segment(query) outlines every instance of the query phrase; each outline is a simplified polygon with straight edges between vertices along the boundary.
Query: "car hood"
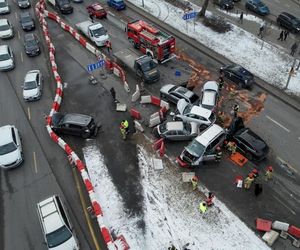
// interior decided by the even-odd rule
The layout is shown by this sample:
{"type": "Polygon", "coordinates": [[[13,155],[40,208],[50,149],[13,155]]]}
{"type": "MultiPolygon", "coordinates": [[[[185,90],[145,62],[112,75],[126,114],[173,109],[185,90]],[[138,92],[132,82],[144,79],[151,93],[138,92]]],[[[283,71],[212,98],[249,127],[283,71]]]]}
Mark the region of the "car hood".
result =
{"type": "Polygon", "coordinates": [[[102,42],[110,39],[109,38],[109,37],[106,33],[105,35],[97,36],[99,37],[94,37],[94,40],[97,41],[102,42]]]}
{"type": "Polygon", "coordinates": [[[7,59],[9,60],[1,61],[0,62],[0,67],[5,67],[13,65],[13,60],[11,59],[7,59]]]}
{"type": "Polygon", "coordinates": [[[33,21],[28,21],[30,22],[23,22],[22,25],[23,26],[25,27],[34,25],[33,21]]]}
{"type": "Polygon", "coordinates": [[[185,99],[180,99],[177,104],[177,109],[181,115],[182,114],[183,114],[184,109],[189,105],[188,101],[187,103],[185,99]]]}
{"type": "Polygon", "coordinates": [[[4,155],[0,155],[0,164],[3,165],[8,165],[16,161],[21,158],[20,151],[16,149],[16,150],[13,151],[9,153],[4,155]]]}
{"type": "Polygon", "coordinates": [[[171,88],[172,88],[176,85],[170,84],[168,84],[164,86],[160,89],[161,94],[162,93],[168,94],[171,88]]]}
{"type": "Polygon", "coordinates": [[[66,241],[62,244],[58,246],[51,248],[51,250],[77,250],[79,249],[74,237],[73,236],[68,240],[66,241]]]}
{"type": "Polygon", "coordinates": [[[0,31],[0,36],[7,36],[12,34],[12,30],[10,29],[4,31],[0,31]]]}
{"type": "Polygon", "coordinates": [[[37,95],[39,91],[39,88],[34,88],[36,89],[24,90],[23,91],[23,97],[25,98],[32,97],[37,95]]]}
{"type": "Polygon", "coordinates": [[[26,51],[34,51],[39,49],[40,48],[36,45],[34,46],[28,46],[24,47],[26,48],[26,51]]]}

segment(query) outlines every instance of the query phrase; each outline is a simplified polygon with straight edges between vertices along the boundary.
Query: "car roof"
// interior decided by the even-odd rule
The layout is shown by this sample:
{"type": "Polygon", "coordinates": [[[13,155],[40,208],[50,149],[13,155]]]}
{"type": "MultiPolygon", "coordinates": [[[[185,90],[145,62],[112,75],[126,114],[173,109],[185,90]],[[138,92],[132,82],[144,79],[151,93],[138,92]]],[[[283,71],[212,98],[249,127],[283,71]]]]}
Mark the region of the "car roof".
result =
{"type": "Polygon", "coordinates": [[[0,25],[4,25],[8,24],[8,20],[6,19],[0,19],[0,25]]]}
{"type": "Polygon", "coordinates": [[[283,12],[279,15],[284,15],[290,18],[295,19],[297,18],[295,16],[291,14],[286,12],[283,12]]]}
{"type": "Polygon", "coordinates": [[[27,72],[27,73],[25,77],[25,82],[29,82],[37,80],[36,79],[36,75],[39,73],[36,71],[31,71],[27,72]]]}
{"type": "Polygon", "coordinates": [[[8,52],[8,45],[0,45],[0,54],[7,54],[8,52]]]}
{"type": "Polygon", "coordinates": [[[180,121],[177,121],[173,122],[167,122],[166,125],[167,130],[171,131],[172,130],[183,130],[184,126],[184,123],[180,121]]]}
{"type": "Polygon", "coordinates": [[[241,130],[237,132],[236,136],[241,138],[248,142],[250,145],[254,145],[256,144],[258,140],[263,142],[263,140],[249,128],[245,128],[241,129],[241,130]]]}
{"type": "Polygon", "coordinates": [[[13,141],[12,137],[11,128],[14,126],[10,125],[6,125],[1,127],[0,128],[0,145],[4,145],[13,141]]]}
{"type": "Polygon", "coordinates": [[[208,91],[203,92],[203,94],[201,102],[202,105],[208,105],[210,106],[215,104],[215,100],[216,92],[208,90],[208,91]]]}
{"type": "Polygon", "coordinates": [[[211,141],[218,135],[223,132],[223,133],[225,132],[223,128],[216,124],[213,124],[213,125],[209,127],[198,136],[195,139],[196,141],[205,146],[208,146],[211,141]]]}
{"type": "Polygon", "coordinates": [[[216,81],[207,81],[203,86],[203,90],[212,90],[217,92],[218,90],[218,85],[216,81]]]}
{"type": "Polygon", "coordinates": [[[100,10],[105,9],[98,3],[94,3],[92,4],[88,7],[92,7],[96,10],[100,10]]]}
{"type": "Polygon", "coordinates": [[[211,110],[201,107],[194,105],[191,110],[190,113],[192,113],[198,115],[199,115],[208,119],[210,116],[212,112],[211,110]]]}
{"type": "Polygon", "coordinates": [[[66,114],[63,118],[61,122],[64,123],[68,123],[78,125],[89,125],[87,124],[91,121],[92,117],[87,115],[79,114],[71,113],[73,114],[66,114]]]}
{"type": "Polygon", "coordinates": [[[181,86],[177,86],[177,87],[174,91],[183,95],[189,98],[194,95],[194,92],[191,91],[186,88],[185,88],[181,86]]]}

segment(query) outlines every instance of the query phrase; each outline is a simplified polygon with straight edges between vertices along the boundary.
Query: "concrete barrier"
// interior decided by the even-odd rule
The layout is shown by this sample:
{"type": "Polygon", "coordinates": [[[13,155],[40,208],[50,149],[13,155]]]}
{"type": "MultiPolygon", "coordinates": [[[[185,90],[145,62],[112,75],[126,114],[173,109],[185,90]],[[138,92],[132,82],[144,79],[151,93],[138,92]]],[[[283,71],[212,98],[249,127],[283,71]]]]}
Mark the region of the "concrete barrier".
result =
{"type": "Polygon", "coordinates": [[[138,84],[136,86],[136,90],[133,94],[131,100],[132,98],[132,102],[136,102],[140,97],[140,90],[138,84]]]}
{"type": "Polygon", "coordinates": [[[135,129],[141,132],[144,132],[144,129],[141,123],[140,123],[136,120],[134,120],[134,123],[135,129]]]}
{"type": "Polygon", "coordinates": [[[157,112],[153,113],[150,117],[149,123],[149,127],[153,127],[161,123],[161,120],[159,112],[157,112]]]}
{"type": "Polygon", "coordinates": [[[272,224],[272,229],[284,231],[288,231],[289,227],[289,225],[290,224],[279,221],[274,221],[272,224]]]}

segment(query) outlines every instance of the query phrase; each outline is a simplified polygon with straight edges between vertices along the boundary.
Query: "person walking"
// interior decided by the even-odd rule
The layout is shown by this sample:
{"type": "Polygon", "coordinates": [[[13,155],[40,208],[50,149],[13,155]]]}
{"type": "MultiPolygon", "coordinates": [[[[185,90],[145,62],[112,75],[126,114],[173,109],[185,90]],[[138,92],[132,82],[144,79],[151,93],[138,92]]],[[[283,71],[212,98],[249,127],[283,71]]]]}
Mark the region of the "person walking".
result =
{"type": "Polygon", "coordinates": [[[243,23],[243,14],[244,16],[243,10],[240,15],[239,21],[242,25],[243,23]]]}
{"type": "Polygon", "coordinates": [[[105,47],[107,48],[107,51],[109,54],[111,49],[112,51],[112,46],[110,41],[108,39],[105,43],[105,47]]]}
{"type": "Polygon", "coordinates": [[[215,162],[219,163],[221,161],[222,157],[222,151],[220,147],[219,146],[216,148],[215,161],[215,162]]]}
{"type": "Polygon", "coordinates": [[[290,31],[286,30],[284,32],[284,39],[282,40],[286,41],[288,34],[289,36],[289,32],[290,31]]]}
{"type": "Polygon", "coordinates": [[[191,178],[192,188],[193,191],[197,189],[198,185],[198,178],[195,176],[194,176],[191,178]]]}
{"type": "Polygon", "coordinates": [[[244,180],[244,188],[246,189],[250,189],[251,185],[254,180],[253,174],[251,172],[249,175],[248,173],[248,177],[244,180]]]}
{"type": "Polygon", "coordinates": [[[280,34],[277,40],[283,41],[284,33],[283,29],[280,33],[280,34]]]}
{"type": "Polygon", "coordinates": [[[207,205],[208,206],[212,206],[213,204],[213,200],[215,196],[213,192],[209,192],[208,196],[205,201],[207,205]]]}
{"type": "Polygon", "coordinates": [[[264,26],[263,24],[262,24],[259,29],[258,37],[259,35],[262,39],[263,38],[264,26]]]}
{"type": "Polygon", "coordinates": [[[204,201],[200,203],[199,206],[199,210],[201,214],[204,214],[207,210],[207,205],[205,201],[204,201]]]}
{"type": "Polygon", "coordinates": [[[297,43],[296,42],[292,45],[291,50],[291,51],[290,55],[293,56],[294,56],[295,53],[298,47],[297,43]]]}
{"type": "Polygon", "coordinates": [[[112,97],[114,102],[116,102],[116,93],[114,88],[113,87],[110,89],[110,93],[112,97]]]}
{"type": "Polygon", "coordinates": [[[272,179],[273,171],[273,167],[272,166],[268,166],[267,170],[265,174],[265,180],[268,181],[272,179]]]}
{"type": "Polygon", "coordinates": [[[90,11],[89,16],[90,18],[92,23],[94,23],[94,16],[90,11]]]}

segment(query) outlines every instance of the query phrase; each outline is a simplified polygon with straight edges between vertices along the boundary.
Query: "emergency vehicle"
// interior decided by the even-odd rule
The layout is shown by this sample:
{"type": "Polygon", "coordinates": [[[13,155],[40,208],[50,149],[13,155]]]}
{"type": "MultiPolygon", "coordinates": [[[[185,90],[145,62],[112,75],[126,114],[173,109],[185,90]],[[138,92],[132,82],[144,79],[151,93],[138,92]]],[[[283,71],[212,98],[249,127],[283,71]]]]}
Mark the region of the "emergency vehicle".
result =
{"type": "Polygon", "coordinates": [[[131,22],[127,24],[127,34],[129,42],[137,49],[138,49],[143,53],[153,58],[158,60],[159,64],[165,62],[175,57],[175,38],[172,36],[156,28],[144,21],[140,20],[136,20],[131,22]]]}

